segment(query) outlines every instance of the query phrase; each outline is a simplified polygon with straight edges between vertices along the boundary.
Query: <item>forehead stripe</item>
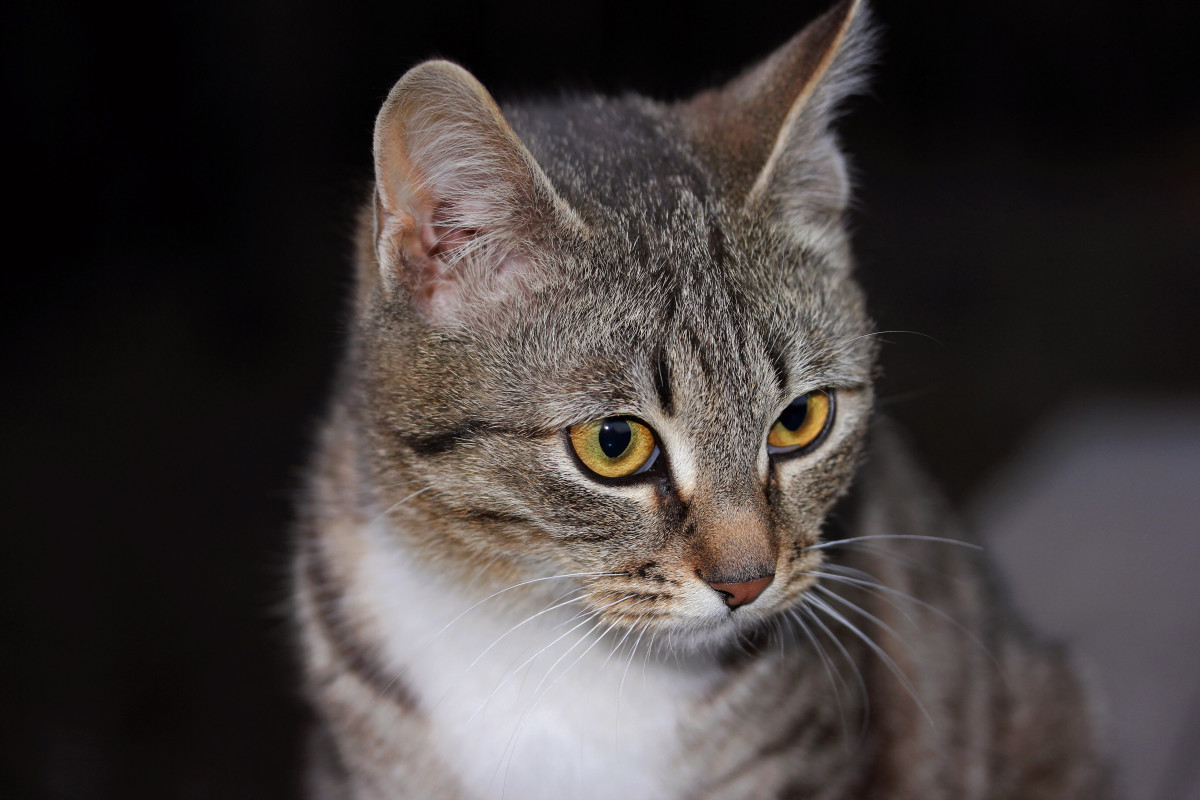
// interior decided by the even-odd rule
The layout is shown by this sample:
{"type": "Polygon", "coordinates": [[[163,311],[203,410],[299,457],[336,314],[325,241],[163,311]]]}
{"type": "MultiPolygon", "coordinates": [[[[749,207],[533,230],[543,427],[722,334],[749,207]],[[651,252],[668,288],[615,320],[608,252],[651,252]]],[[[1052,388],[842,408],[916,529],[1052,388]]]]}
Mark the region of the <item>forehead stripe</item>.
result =
{"type": "Polygon", "coordinates": [[[769,354],[771,364],[777,380],[781,397],[786,393],[789,381],[787,365],[782,351],[776,349],[772,349],[769,354]]]}
{"type": "Polygon", "coordinates": [[[670,415],[674,414],[673,396],[671,382],[671,364],[665,348],[660,347],[657,352],[652,367],[652,375],[654,386],[661,407],[665,414],[670,415]]]}

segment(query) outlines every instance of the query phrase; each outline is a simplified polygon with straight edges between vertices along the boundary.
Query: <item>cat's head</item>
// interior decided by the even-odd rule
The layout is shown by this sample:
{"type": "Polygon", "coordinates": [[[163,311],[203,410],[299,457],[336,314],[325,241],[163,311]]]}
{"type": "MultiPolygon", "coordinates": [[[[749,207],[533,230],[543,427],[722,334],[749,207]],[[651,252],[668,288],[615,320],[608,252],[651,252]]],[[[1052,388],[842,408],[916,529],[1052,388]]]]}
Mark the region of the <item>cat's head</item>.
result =
{"type": "Polygon", "coordinates": [[[856,88],[868,41],[860,4],[847,0],[814,22],[774,54],[727,85],[680,103],[586,97],[518,106],[502,111],[470,73],[448,62],[426,62],[407,73],[390,93],[376,124],[373,235],[361,258],[354,360],[378,502],[399,534],[436,564],[494,565],[514,579],[577,574],[584,604],[611,622],[725,637],[791,605],[811,583],[824,517],[851,481],[870,411],[874,349],[859,289],[853,281],[843,215],[849,198],[845,167],[830,125],[840,100],[856,88]]]}

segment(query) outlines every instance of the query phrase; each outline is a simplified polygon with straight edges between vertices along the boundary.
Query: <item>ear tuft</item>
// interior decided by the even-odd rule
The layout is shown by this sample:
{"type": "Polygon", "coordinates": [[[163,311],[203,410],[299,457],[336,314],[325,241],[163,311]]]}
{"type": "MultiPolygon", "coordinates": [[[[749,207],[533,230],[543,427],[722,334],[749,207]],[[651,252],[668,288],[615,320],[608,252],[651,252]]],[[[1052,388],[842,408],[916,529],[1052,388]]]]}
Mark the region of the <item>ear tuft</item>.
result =
{"type": "Polygon", "coordinates": [[[487,91],[469,72],[447,61],[428,61],[410,70],[392,89],[377,119],[374,140],[376,183],[376,252],[385,290],[406,289],[423,319],[433,324],[458,320],[467,305],[486,297],[495,300],[528,278],[533,255],[549,226],[577,221],[511,128],[487,91]]]}

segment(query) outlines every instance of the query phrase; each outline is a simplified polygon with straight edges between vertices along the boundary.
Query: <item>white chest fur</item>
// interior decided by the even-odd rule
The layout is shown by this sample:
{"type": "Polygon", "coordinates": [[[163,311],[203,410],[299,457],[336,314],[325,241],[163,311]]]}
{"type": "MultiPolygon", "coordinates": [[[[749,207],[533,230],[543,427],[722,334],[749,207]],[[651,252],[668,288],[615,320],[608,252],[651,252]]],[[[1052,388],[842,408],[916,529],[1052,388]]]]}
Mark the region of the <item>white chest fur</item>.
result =
{"type": "MultiPolygon", "coordinates": [[[[600,640],[604,627],[579,614],[581,607],[572,601],[539,614],[537,609],[514,612],[503,594],[477,604],[428,575],[419,574],[381,528],[366,531],[373,553],[360,562],[356,598],[367,610],[384,645],[384,660],[418,697],[435,730],[436,748],[474,798],[613,798],[661,800],[680,788],[679,712],[696,702],[712,674],[706,670],[685,670],[674,661],[650,657],[650,637],[629,636],[620,650],[613,652],[621,637],[612,632],[600,640]]],[[[572,580],[549,581],[562,586],[550,596],[561,595],[576,587],[572,580]]]]}

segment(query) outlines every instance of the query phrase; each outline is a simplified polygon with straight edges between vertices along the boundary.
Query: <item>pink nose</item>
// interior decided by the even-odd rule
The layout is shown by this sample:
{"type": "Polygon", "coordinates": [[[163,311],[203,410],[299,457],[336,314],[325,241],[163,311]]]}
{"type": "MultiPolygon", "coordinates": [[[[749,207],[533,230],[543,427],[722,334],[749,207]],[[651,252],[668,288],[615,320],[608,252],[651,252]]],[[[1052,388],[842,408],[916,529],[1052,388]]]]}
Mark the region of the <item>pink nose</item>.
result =
{"type": "Polygon", "coordinates": [[[753,602],[770,584],[773,580],[773,574],[755,580],[731,583],[710,582],[711,587],[725,596],[725,603],[732,608],[736,608],[753,602]]]}

